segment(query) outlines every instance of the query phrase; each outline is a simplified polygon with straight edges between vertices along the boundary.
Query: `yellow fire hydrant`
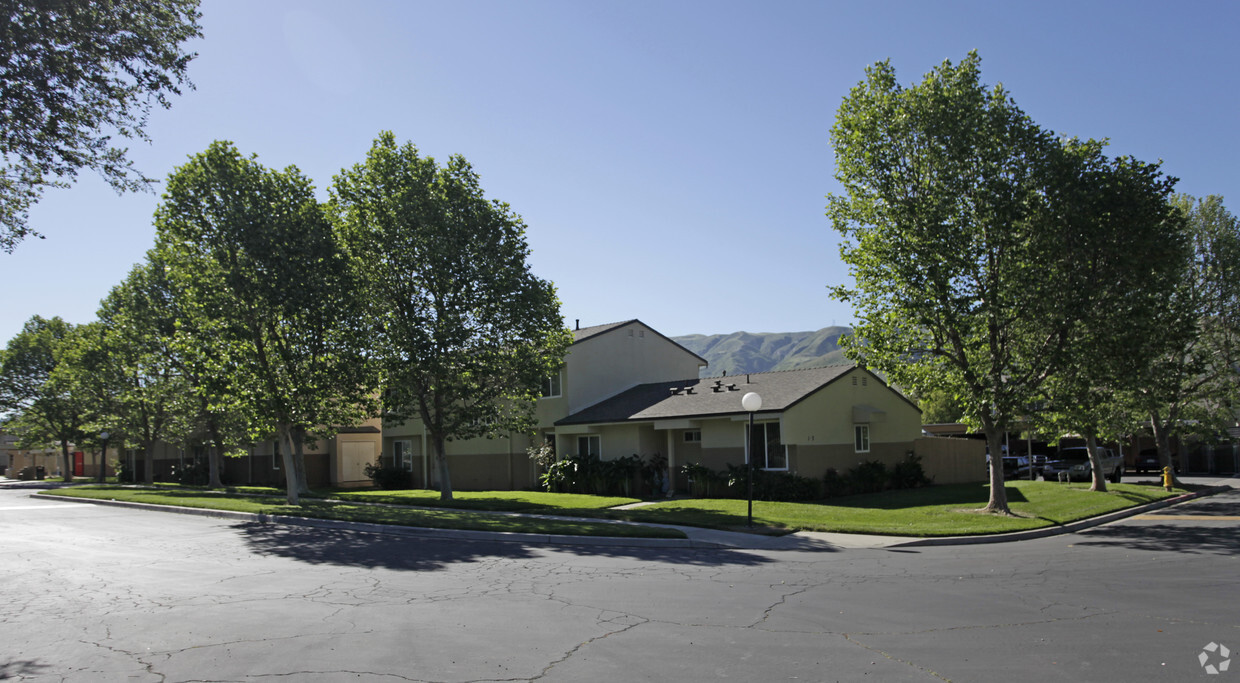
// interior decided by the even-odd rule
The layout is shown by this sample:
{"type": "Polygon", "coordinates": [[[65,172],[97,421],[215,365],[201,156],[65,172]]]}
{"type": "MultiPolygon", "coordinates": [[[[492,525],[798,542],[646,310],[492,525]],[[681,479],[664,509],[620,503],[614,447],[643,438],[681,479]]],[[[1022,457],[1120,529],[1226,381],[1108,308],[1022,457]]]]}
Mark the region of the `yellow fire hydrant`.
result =
{"type": "Polygon", "coordinates": [[[1163,485],[1168,492],[1172,491],[1173,487],[1173,470],[1171,466],[1163,467],[1162,473],[1163,485]]]}

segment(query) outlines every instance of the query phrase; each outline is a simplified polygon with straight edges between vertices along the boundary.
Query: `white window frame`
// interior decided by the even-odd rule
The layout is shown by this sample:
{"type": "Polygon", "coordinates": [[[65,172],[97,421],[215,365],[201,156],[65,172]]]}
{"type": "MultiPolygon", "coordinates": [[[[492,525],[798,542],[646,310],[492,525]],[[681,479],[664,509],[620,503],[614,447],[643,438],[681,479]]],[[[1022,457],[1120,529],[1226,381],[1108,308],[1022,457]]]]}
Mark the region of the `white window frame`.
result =
{"type": "Polygon", "coordinates": [[[601,442],[601,436],[597,434],[582,434],[577,436],[577,455],[587,455],[589,450],[587,447],[587,453],[581,453],[581,440],[586,439],[588,441],[593,440],[597,445],[597,450],[594,454],[598,456],[601,460],[602,455],[601,442]]]}
{"type": "Polygon", "coordinates": [[[548,375],[544,380],[540,398],[557,398],[562,396],[562,381],[561,370],[557,370],[554,374],[548,375]]]}
{"type": "MultiPolygon", "coordinates": [[[[782,426],[780,430],[780,444],[783,449],[783,467],[769,467],[770,455],[767,433],[767,425],[773,424],[780,427],[780,421],[772,421],[754,422],[755,429],[761,426],[763,434],[761,460],[754,459],[755,467],[767,471],[789,471],[788,445],[782,442],[782,426]]],[[[748,423],[745,427],[746,447],[746,458],[750,457],[750,446],[752,442],[748,423]]]]}
{"type": "Polygon", "coordinates": [[[683,432],[683,442],[688,443],[700,443],[702,440],[701,429],[690,429],[683,432]]]}
{"type": "Polygon", "coordinates": [[[870,453],[871,447],[870,424],[858,423],[854,425],[854,448],[856,453],[870,453]]]}
{"type": "Polygon", "coordinates": [[[403,469],[405,471],[412,472],[412,440],[402,439],[392,441],[393,463],[395,467],[403,469]]]}

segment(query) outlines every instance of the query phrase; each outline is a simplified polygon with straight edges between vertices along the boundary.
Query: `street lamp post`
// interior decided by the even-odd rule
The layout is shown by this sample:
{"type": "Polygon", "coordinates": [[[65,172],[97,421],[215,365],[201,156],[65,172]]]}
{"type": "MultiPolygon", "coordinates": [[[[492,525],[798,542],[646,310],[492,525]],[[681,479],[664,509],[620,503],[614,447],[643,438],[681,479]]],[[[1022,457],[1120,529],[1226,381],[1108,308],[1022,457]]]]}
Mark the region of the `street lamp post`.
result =
{"type": "Polygon", "coordinates": [[[742,398],[742,406],[749,414],[749,426],[746,445],[748,514],[747,521],[749,527],[753,528],[753,484],[754,470],[753,461],[754,457],[753,448],[754,413],[762,408],[762,398],[757,392],[748,392],[742,398]]]}
{"type": "Polygon", "coordinates": [[[108,432],[104,431],[99,434],[102,445],[97,479],[98,483],[104,483],[106,471],[106,455],[108,442],[110,435],[108,432]]]}

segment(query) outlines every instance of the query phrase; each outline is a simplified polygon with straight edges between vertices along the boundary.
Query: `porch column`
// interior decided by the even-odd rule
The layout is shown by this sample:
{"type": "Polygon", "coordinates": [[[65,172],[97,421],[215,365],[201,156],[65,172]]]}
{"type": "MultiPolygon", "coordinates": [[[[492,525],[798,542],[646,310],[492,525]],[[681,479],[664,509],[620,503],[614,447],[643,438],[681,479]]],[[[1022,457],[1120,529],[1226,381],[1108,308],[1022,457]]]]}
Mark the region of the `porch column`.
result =
{"type": "Polygon", "coordinates": [[[666,432],[667,445],[668,479],[668,487],[666,495],[670,498],[674,495],[675,471],[676,471],[674,430],[668,429],[666,432]]]}

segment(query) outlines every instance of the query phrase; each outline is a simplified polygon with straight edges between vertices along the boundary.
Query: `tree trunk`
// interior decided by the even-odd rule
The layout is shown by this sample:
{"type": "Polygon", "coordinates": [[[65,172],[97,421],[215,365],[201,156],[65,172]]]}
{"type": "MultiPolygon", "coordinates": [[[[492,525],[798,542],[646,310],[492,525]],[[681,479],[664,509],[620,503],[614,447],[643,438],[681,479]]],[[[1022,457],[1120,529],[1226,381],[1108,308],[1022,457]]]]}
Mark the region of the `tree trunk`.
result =
{"type": "Polygon", "coordinates": [[[1091,431],[1086,433],[1086,444],[1089,460],[1091,467],[1091,477],[1092,481],[1090,491],[1107,492],[1106,474],[1102,469],[1101,460],[1098,453],[1096,434],[1091,431]]]}
{"type": "Polygon", "coordinates": [[[69,452],[67,439],[62,439],[61,441],[63,464],[64,462],[62,478],[64,482],[71,482],[73,479],[73,473],[71,457],[69,452]]]}
{"type": "Polygon", "coordinates": [[[441,498],[441,501],[449,501],[453,500],[453,492],[450,480],[448,464],[445,451],[445,443],[444,438],[436,434],[432,434],[431,437],[432,446],[434,450],[436,463],[438,469],[441,498]]]}
{"type": "Polygon", "coordinates": [[[989,501],[984,510],[988,512],[1010,515],[1003,474],[1002,445],[1002,430],[992,424],[985,424],[984,427],[989,451],[991,455],[989,464],[990,494],[989,501]]]}
{"type": "Polygon", "coordinates": [[[293,440],[294,446],[294,472],[299,494],[306,494],[310,493],[307,480],[304,457],[304,440],[305,434],[304,430],[299,427],[290,430],[290,434],[293,440]]]}
{"type": "Polygon", "coordinates": [[[1151,424],[1158,450],[1161,468],[1171,467],[1173,486],[1181,486],[1176,476],[1173,464],[1169,440],[1170,434],[1170,420],[1167,424],[1163,423],[1157,410],[1150,412],[1151,424]]]}
{"type": "Polygon", "coordinates": [[[223,488],[221,473],[221,460],[223,452],[223,446],[218,427],[213,421],[208,423],[207,428],[209,439],[214,449],[208,452],[209,484],[209,488],[223,488]]]}
{"type": "Polygon", "coordinates": [[[154,463],[153,442],[144,440],[142,443],[144,455],[143,454],[144,472],[144,481],[146,485],[154,485],[154,463]]]}
{"type": "Polygon", "coordinates": [[[300,500],[299,496],[300,492],[297,481],[297,476],[294,470],[296,458],[294,452],[290,425],[283,423],[278,426],[279,439],[282,446],[280,450],[285,473],[287,501],[288,505],[300,505],[300,500]]]}

